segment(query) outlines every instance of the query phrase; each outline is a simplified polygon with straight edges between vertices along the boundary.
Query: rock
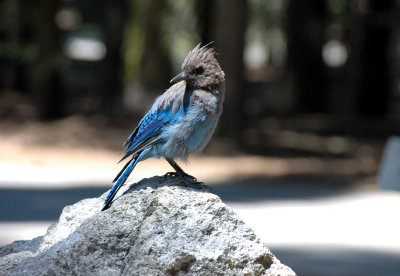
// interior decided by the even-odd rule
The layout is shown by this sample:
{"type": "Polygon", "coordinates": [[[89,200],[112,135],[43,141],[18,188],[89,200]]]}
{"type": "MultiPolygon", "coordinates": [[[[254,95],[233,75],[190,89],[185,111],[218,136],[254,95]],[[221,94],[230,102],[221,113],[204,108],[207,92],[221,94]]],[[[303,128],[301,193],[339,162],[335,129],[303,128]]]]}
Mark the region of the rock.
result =
{"type": "Polygon", "coordinates": [[[132,186],[129,191],[114,201],[110,209],[100,212],[105,195],[99,198],[83,200],[71,206],[65,207],[57,224],[50,227],[45,236],[29,241],[19,241],[7,246],[0,248],[0,275],[181,275],[296,275],[291,269],[280,262],[259,239],[218,196],[208,192],[174,185],[175,177],[152,177],[132,186]]]}
{"type": "Polygon", "coordinates": [[[400,136],[390,136],[385,146],[385,147],[378,176],[378,181],[381,188],[384,189],[395,190],[400,191],[400,136]]]}

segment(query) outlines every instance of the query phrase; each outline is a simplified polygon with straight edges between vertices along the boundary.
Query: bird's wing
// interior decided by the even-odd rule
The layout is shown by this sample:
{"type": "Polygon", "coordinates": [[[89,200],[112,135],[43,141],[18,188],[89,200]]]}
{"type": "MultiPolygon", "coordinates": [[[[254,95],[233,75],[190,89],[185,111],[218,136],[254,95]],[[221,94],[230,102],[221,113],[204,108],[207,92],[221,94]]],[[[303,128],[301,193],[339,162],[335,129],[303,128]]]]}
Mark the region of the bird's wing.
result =
{"type": "Polygon", "coordinates": [[[176,91],[170,89],[157,99],[152,108],[139,123],[137,127],[130,135],[127,139],[124,144],[126,148],[125,154],[121,161],[132,155],[137,153],[147,147],[158,141],[164,125],[177,123],[184,115],[184,109],[182,103],[183,93],[177,94],[176,91]]]}

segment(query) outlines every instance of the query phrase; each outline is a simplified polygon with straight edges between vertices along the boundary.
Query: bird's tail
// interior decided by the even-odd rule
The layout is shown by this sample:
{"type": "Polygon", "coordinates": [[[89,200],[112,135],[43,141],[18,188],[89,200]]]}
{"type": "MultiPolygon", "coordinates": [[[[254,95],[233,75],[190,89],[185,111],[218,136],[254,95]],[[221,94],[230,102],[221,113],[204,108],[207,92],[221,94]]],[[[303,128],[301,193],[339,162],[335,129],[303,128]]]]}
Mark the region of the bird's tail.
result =
{"type": "Polygon", "coordinates": [[[122,186],[125,182],[136,165],[140,159],[142,152],[140,152],[140,153],[134,156],[125,166],[120,172],[114,180],[113,183],[115,183],[108,194],[105,200],[102,210],[103,211],[109,208],[113,199],[118,191],[122,186]]]}

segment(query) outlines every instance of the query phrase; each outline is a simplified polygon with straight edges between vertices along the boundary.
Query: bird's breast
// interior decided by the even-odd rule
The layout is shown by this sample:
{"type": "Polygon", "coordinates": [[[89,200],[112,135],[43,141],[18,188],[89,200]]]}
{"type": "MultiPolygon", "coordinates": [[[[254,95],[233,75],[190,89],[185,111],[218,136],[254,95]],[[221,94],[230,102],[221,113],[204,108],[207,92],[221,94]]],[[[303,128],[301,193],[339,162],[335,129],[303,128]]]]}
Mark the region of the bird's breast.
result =
{"type": "Polygon", "coordinates": [[[182,118],[175,124],[168,126],[163,134],[165,143],[163,145],[162,150],[167,158],[186,160],[189,155],[202,151],[210,140],[213,134],[222,110],[215,96],[208,92],[194,91],[191,96],[189,104],[182,118]]]}

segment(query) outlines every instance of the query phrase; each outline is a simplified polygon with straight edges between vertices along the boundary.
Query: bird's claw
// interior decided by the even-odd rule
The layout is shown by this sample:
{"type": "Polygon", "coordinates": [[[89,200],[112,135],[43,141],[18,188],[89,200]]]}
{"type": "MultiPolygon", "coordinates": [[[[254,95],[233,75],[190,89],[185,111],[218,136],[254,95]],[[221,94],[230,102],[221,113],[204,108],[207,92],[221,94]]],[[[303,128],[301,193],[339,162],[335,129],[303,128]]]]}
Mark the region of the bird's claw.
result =
{"type": "Polygon", "coordinates": [[[167,172],[164,176],[164,180],[169,176],[180,177],[181,179],[178,183],[177,181],[177,185],[187,187],[198,189],[205,189],[209,191],[213,191],[211,187],[206,185],[202,182],[197,181],[197,180],[195,177],[185,173],[183,176],[176,172],[167,172]]]}
{"type": "Polygon", "coordinates": [[[180,174],[176,172],[167,172],[164,176],[164,180],[169,176],[180,177],[182,178],[189,179],[193,182],[197,182],[197,179],[195,177],[185,173],[183,176],[180,174]]]}
{"type": "Polygon", "coordinates": [[[198,182],[197,180],[193,181],[187,181],[187,179],[183,179],[183,180],[177,183],[177,185],[181,186],[188,187],[196,189],[205,189],[209,191],[212,191],[212,189],[211,187],[206,185],[202,182],[198,182]]]}
{"type": "Polygon", "coordinates": [[[164,175],[164,179],[165,181],[168,176],[172,176],[176,177],[180,175],[176,172],[168,172],[164,175]]]}

